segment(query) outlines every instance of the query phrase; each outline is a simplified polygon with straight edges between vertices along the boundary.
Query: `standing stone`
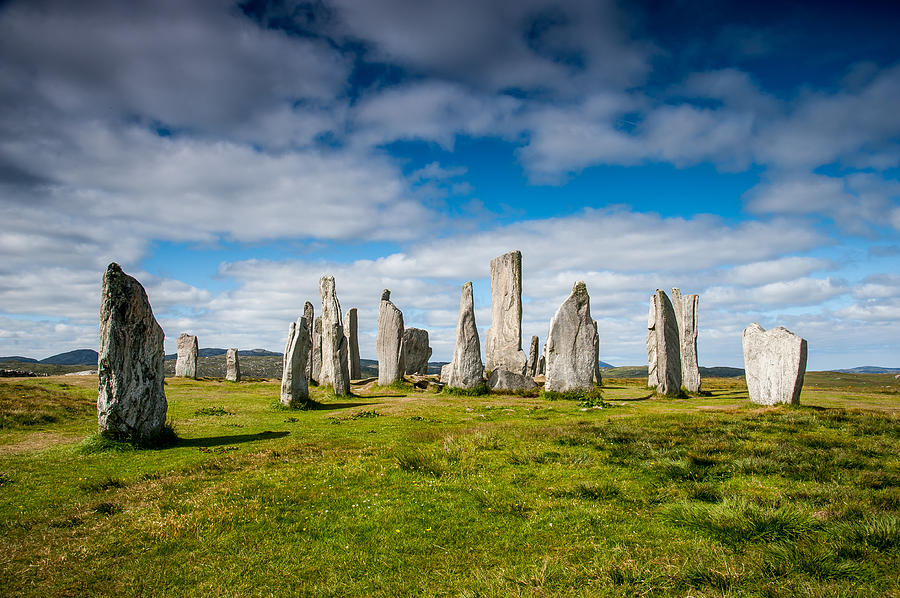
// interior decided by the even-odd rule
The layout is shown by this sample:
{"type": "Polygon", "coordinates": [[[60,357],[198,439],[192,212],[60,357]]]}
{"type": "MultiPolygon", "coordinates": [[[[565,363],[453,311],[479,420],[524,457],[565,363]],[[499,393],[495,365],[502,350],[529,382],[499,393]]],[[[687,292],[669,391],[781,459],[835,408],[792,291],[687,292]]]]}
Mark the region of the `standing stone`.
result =
{"type": "Polygon", "coordinates": [[[309,330],[308,321],[302,315],[296,322],[292,322],[289,327],[289,333],[284,355],[280,400],[281,404],[292,407],[299,407],[307,403],[309,399],[309,394],[306,376],[306,358],[309,353],[307,344],[309,339],[309,330]]]}
{"type": "Polygon", "coordinates": [[[384,289],[379,306],[378,321],[378,328],[376,342],[376,351],[378,362],[378,385],[388,385],[400,381],[405,370],[403,341],[404,333],[404,325],[402,313],[390,300],[390,290],[384,289]]]}
{"type": "Polygon", "coordinates": [[[528,358],[526,366],[526,374],[533,377],[538,375],[539,361],[539,336],[532,336],[530,346],[528,358]]]}
{"type": "Polygon", "coordinates": [[[165,426],[167,405],[164,389],[164,333],[155,319],[145,290],[137,280],[124,273],[118,264],[111,263],[104,274],[101,293],[97,407],[99,432],[127,440],[148,440],[159,434],[165,426]]]}
{"type": "Polygon", "coordinates": [[[197,378],[198,341],[197,337],[186,333],[181,333],[177,340],[177,357],[175,367],[175,376],[180,377],[197,378]]]}
{"type": "Polygon", "coordinates": [[[593,320],[593,326],[594,330],[593,335],[594,356],[593,361],[593,382],[598,385],[602,384],[602,374],[599,367],[599,341],[598,324],[596,320],[593,320]]]}
{"type": "Polygon", "coordinates": [[[226,380],[230,381],[239,382],[241,377],[238,352],[238,348],[231,348],[226,351],[226,380]]]}
{"type": "Polygon", "coordinates": [[[538,375],[545,375],[546,369],[546,362],[545,355],[542,354],[539,361],[538,368],[538,375]]]}
{"type": "Polygon", "coordinates": [[[310,324],[315,322],[314,311],[314,307],[312,303],[307,300],[304,305],[303,313],[302,317],[306,318],[309,338],[308,341],[308,349],[305,374],[308,384],[316,379],[313,376],[313,365],[314,359],[313,355],[314,345],[314,340],[313,336],[314,324],[310,325],[310,324]]]}
{"type": "Polygon", "coordinates": [[[414,374],[423,375],[427,375],[428,365],[428,361],[432,354],[432,350],[429,345],[429,336],[426,330],[415,328],[405,328],[403,335],[403,341],[405,368],[405,374],[410,375],[414,374]]]}
{"type": "Polygon", "coordinates": [[[676,317],[674,308],[664,291],[658,289],[651,298],[648,320],[648,330],[646,342],[648,353],[648,386],[656,386],[657,393],[666,395],[680,393],[682,384],[681,363],[680,355],[681,350],[676,317]]]}
{"type": "Polygon", "coordinates": [[[474,389],[484,384],[484,369],[481,357],[480,343],[475,320],[472,282],[467,282],[462,287],[458,323],[456,333],[456,341],[447,384],[451,387],[465,389],[474,389]]]}
{"type": "Polygon", "coordinates": [[[680,352],[682,372],[682,384],[688,392],[699,392],[701,387],[701,378],[698,364],[697,349],[698,321],[698,308],[699,296],[695,294],[691,295],[682,295],[678,288],[672,288],[672,301],[676,316],[680,340],[680,352]]]}
{"type": "Polygon", "coordinates": [[[751,323],[743,332],[742,340],[745,368],[745,374],[750,400],[754,403],[765,405],[772,405],[780,403],[798,404],[806,370],[807,358],[807,341],[781,326],[767,331],[756,323],[751,323]]]}
{"type": "Polygon", "coordinates": [[[311,369],[310,379],[315,385],[320,385],[322,362],[322,324],[321,317],[315,317],[312,335],[312,346],[311,353],[313,362],[311,369]]]}
{"type": "Polygon", "coordinates": [[[350,393],[350,384],[348,362],[348,344],[344,332],[341,308],[339,301],[336,295],[334,277],[325,275],[320,279],[319,286],[322,304],[322,347],[321,351],[322,361],[319,384],[324,385],[331,384],[336,396],[346,395],[350,393]]]}
{"type": "Polygon", "coordinates": [[[450,373],[452,369],[452,363],[447,363],[442,365],[440,375],[440,382],[444,384],[449,384],[450,373]]]}
{"type": "Polygon", "coordinates": [[[361,378],[361,366],[358,337],[358,312],[357,308],[351,308],[346,312],[345,323],[345,334],[347,338],[348,348],[348,369],[350,380],[357,380],[361,378]]]}
{"type": "Polygon", "coordinates": [[[553,392],[588,391],[593,389],[594,366],[592,364],[594,357],[594,338],[595,330],[590,313],[590,299],[583,281],[576,282],[570,295],[562,304],[551,321],[547,339],[546,352],[546,374],[545,389],[553,392]]]}
{"type": "Polygon", "coordinates": [[[499,368],[522,375],[526,369],[527,358],[521,347],[522,292],[521,251],[512,251],[491,260],[490,265],[491,287],[491,327],[487,329],[485,339],[486,369],[492,371],[499,368]]]}

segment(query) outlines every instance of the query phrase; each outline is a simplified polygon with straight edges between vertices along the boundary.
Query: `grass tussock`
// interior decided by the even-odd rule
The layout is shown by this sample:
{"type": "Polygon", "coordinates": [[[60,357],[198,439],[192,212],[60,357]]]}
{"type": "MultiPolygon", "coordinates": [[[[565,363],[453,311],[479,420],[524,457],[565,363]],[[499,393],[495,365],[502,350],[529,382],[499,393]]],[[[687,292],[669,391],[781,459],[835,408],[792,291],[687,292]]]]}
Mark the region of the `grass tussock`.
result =
{"type": "Polygon", "coordinates": [[[234,415],[234,412],[226,410],[224,406],[219,406],[215,407],[205,407],[195,410],[194,414],[200,416],[217,416],[234,415]]]}
{"type": "Polygon", "coordinates": [[[687,504],[676,505],[670,509],[668,516],[673,523],[698,531],[726,545],[737,546],[747,543],[771,543],[795,539],[816,529],[818,524],[812,517],[801,511],[789,506],[776,507],[757,505],[742,499],[726,499],[722,503],[713,505],[687,504]]]}
{"type": "Polygon", "coordinates": [[[481,385],[468,389],[446,386],[442,389],[442,393],[450,396],[469,397],[476,397],[489,396],[490,392],[486,384],[481,384],[481,385]]]}
{"type": "Polygon", "coordinates": [[[545,399],[552,401],[562,400],[569,401],[577,401],[581,403],[587,403],[587,406],[592,406],[595,404],[603,405],[602,400],[603,392],[599,387],[595,387],[591,390],[579,391],[563,391],[565,392],[542,390],[540,396],[545,399]],[[599,401],[599,403],[594,402],[599,401]]]}
{"type": "Polygon", "coordinates": [[[409,472],[422,473],[438,477],[443,476],[446,472],[446,468],[442,459],[432,451],[415,448],[399,451],[395,457],[396,462],[400,469],[409,472]]]}

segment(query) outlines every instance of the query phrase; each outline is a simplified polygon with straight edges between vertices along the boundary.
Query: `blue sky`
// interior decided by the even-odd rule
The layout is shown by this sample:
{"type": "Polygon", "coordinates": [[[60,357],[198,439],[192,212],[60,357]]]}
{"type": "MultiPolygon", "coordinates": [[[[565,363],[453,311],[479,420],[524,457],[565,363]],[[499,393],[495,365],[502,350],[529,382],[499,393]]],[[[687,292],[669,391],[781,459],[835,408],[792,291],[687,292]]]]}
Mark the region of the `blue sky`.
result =
{"type": "Polygon", "coordinates": [[[742,365],[740,335],[746,324],[783,325],[809,340],[811,370],[873,364],[900,368],[900,36],[895,35],[900,9],[895,2],[815,3],[543,1],[330,0],[317,2],[72,2],[33,0],[0,5],[0,355],[43,356],[96,344],[100,276],[112,260],[144,283],[171,350],[180,331],[196,333],[202,346],[282,349],[288,326],[308,299],[318,306],[317,280],[333,273],[342,306],[359,308],[362,355],[373,359],[377,306],[382,288],[390,288],[409,325],[428,329],[436,360],[450,358],[461,284],[473,279],[480,333],[490,326],[488,260],[514,248],[523,251],[525,346],[533,333],[544,341],[550,319],[577,279],[586,281],[601,335],[601,359],[619,365],[644,363],[647,304],[656,287],[700,294],[700,365],[742,365]]]}

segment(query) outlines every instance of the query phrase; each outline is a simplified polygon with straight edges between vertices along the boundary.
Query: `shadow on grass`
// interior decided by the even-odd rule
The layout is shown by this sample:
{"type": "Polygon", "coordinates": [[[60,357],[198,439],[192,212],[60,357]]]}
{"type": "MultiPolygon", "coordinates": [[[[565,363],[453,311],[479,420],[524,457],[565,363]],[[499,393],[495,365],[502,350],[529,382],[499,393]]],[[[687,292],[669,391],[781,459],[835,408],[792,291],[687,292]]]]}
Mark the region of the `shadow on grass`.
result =
{"type": "Polygon", "coordinates": [[[647,395],[639,397],[629,398],[621,398],[609,399],[610,401],[619,402],[628,402],[649,400],[655,396],[655,393],[651,393],[647,395]]]}
{"type": "MultiPolygon", "coordinates": [[[[334,403],[320,403],[310,410],[319,411],[326,411],[351,408],[372,405],[376,403],[364,402],[338,402],[334,403]]],[[[394,396],[392,395],[380,395],[374,396],[359,397],[362,398],[378,398],[378,396],[394,396]]]]}
{"type": "Polygon", "coordinates": [[[238,444],[263,440],[282,438],[291,433],[287,431],[265,431],[254,434],[243,434],[197,438],[180,438],[175,447],[207,447],[238,444]]]}

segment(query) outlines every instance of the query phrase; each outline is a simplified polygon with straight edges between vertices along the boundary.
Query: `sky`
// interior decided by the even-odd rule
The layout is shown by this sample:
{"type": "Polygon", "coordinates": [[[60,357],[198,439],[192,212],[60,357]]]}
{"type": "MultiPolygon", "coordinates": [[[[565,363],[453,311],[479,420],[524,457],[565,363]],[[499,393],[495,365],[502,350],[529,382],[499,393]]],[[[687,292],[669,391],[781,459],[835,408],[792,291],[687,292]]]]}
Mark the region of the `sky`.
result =
{"type": "Polygon", "coordinates": [[[544,344],[550,319],[578,279],[586,282],[601,340],[600,359],[614,365],[644,365],[648,301],[656,288],[699,294],[699,365],[742,367],[741,332],[750,322],[785,327],[808,340],[810,370],[873,365],[900,367],[900,40],[897,2],[824,2],[487,0],[153,1],[31,0],[0,2],[0,354],[40,358],[76,348],[97,348],[101,277],[113,260],[144,284],[171,353],[180,332],[197,334],[201,347],[283,350],[288,328],[309,299],[320,312],[318,279],[331,273],[343,308],[358,307],[362,358],[373,358],[381,289],[389,288],[408,325],[428,329],[435,362],[452,354],[461,285],[473,280],[479,333],[490,327],[489,261],[516,248],[523,253],[523,345],[535,334],[544,344]]]}

